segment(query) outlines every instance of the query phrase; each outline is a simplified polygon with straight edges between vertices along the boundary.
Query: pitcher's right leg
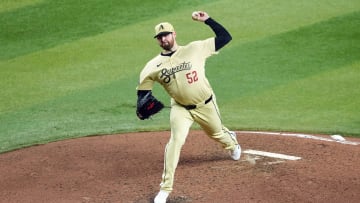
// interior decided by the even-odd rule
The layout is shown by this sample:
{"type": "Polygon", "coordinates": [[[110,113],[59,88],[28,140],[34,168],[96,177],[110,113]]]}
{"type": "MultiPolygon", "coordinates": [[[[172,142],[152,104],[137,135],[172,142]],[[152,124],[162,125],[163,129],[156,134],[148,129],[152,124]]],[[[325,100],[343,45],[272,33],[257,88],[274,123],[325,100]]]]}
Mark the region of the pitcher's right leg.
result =
{"type": "Polygon", "coordinates": [[[173,105],[171,109],[170,116],[171,132],[171,136],[167,144],[165,149],[164,162],[164,168],[162,177],[162,181],[160,185],[161,186],[161,190],[166,191],[170,193],[173,189],[174,178],[175,172],[180,156],[181,149],[185,142],[189,132],[190,127],[193,123],[193,119],[187,110],[182,107],[178,105],[173,105]]]}

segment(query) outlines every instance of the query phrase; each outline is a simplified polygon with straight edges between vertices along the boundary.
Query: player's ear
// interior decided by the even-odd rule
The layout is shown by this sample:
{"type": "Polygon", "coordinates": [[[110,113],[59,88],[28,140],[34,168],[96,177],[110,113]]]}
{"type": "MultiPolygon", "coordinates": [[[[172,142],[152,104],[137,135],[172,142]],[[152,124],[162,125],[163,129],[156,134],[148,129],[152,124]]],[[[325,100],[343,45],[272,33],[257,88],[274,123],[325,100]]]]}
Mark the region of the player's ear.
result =
{"type": "Polygon", "coordinates": [[[176,32],[175,31],[172,33],[174,38],[176,38],[176,32]]]}

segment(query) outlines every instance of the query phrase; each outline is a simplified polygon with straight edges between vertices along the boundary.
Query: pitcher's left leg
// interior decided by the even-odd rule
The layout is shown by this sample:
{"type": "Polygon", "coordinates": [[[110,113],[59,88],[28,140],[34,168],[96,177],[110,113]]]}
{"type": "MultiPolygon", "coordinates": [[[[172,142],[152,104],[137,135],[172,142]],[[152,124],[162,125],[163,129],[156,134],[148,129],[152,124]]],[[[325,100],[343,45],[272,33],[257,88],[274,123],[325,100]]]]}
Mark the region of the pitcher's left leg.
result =
{"type": "Polygon", "coordinates": [[[192,116],[193,114],[194,119],[202,128],[206,132],[209,137],[222,144],[223,148],[233,151],[236,150],[239,145],[237,141],[236,136],[234,132],[228,130],[222,123],[219,110],[214,96],[214,98],[212,101],[205,105],[191,111],[192,116]]]}

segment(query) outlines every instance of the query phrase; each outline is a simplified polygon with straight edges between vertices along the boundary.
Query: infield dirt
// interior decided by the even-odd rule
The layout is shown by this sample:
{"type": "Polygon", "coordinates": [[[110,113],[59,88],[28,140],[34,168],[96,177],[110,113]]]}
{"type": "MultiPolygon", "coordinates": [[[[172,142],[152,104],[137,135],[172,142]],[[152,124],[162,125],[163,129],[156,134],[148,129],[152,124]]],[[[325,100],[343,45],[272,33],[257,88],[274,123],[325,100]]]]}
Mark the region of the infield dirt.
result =
{"type": "MultiPolygon", "coordinates": [[[[176,172],[174,189],[169,198],[168,203],[192,202],[206,203],[211,202],[220,203],[263,202],[360,202],[360,145],[353,145],[302,138],[270,135],[253,134],[238,132],[238,138],[243,150],[250,149],[283,154],[300,157],[300,160],[292,161],[252,155],[244,153],[239,161],[232,161],[226,151],[200,131],[191,131],[183,148],[179,164],[176,172]]],[[[163,158],[164,148],[169,137],[169,132],[149,132],[87,137],[57,142],[27,148],[6,153],[0,155],[0,202],[8,203],[17,202],[25,203],[30,202],[62,203],[83,202],[102,203],[106,202],[143,203],[151,202],[158,191],[163,165],[163,158]]],[[[359,144],[360,139],[346,138],[359,144]]],[[[317,135],[321,137],[330,137],[325,135],[317,135]]]]}

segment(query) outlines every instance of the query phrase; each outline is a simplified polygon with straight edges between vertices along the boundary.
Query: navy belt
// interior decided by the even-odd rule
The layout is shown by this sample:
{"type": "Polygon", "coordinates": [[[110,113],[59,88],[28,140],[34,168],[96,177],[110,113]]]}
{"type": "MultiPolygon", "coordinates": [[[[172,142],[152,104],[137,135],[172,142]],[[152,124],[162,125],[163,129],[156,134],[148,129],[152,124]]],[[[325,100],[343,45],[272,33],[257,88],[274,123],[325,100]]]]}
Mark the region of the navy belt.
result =
{"type": "MultiPolygon", "coordinates": [[[[187,110],[191,110],[197,108],[197,105],[183,105],[179,103],[177,103],[183,107],[187,110]]],[[[206,100],[205,101],[204,103],[206,104],[209,103],[212,99],[212,95],[206,100]]]]}

